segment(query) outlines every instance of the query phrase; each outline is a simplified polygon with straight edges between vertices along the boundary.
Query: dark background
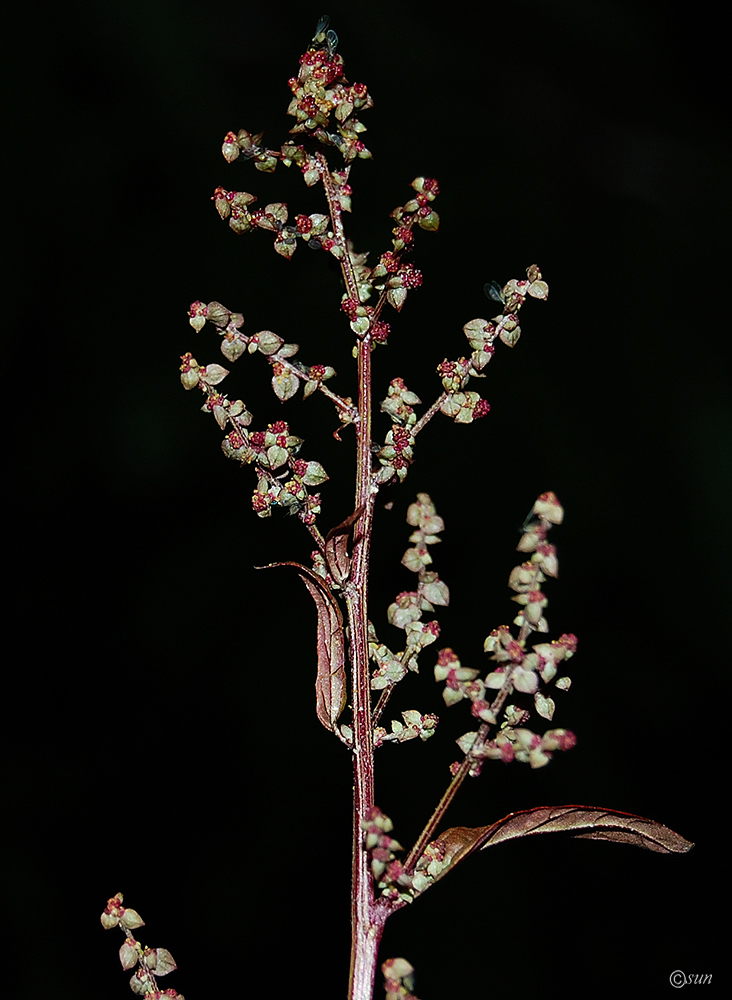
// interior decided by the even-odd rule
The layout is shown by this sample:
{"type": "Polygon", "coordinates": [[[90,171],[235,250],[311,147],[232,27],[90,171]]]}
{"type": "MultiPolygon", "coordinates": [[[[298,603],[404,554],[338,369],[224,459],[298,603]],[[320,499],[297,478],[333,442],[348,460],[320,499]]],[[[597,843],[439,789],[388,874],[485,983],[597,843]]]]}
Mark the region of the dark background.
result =
{"type": "MultiPolygon", "coordinates": [[[[102,931],[98,919],[107,897],[120,890],[147,921],[141,941],[170,948],[181,968],[169,981],[191,1000],[229,995],[343,997],[349,967],[350,769],[346,752],[320,726],[314,714],[315,615],[294,573],[255,573],[256,564],[308,556],[308,538],[296,518],[260,522],[251,512],[252,475],[221,459],[218,430],[178,382],[179,355],[191,349],[201,363],[221,361],[214,332],[193,333],[185,316],[190,301],[217,299],[246,315],[246,333],[266,328],[301,344],[301,359],[334,364],[336,391],[353,392],[350,332],[338,310],[340,282],[325,256],[300,249],[290,263],[275,255],[265,232],[236,238],[209,202],[216,184],[288,202],[292,212],[320,210],[319,193],[280,167],[271,177],[220,157],[223,133],[245,127],[278,147],[290,126],[287,83],[322,11],[317,6],[160,0],[104,4],[73,1],[51,10],[29,9],[11,32],[10,209],[16,211],[7,295],[11,568],[6,795],[12,844],[7,854],[6,905],[21,945],[9,964],[13,997],[130,997],[116,957],[122,934],[102,931]]],[[[478,856],[388,924],[381,956],[404,955],[416,966],[421,1000],[540,991],[545,995],[661,994],[673,969],[725,978],[715,927],[723,865],[718,830],[724,759],[730,414],[725,322],[714,317],[728,290],[729,166],[720,36],[696,6],[530,1],[430,11],[424,6],[380,2],[329,10],[350,79],[367,83],[376,105],[362,116],[374,161],[354,164],[352,238],[374,258],[390,245],[390,210],[408,199],[413,176],[436,176],[441,232],[418,235],[414,260],[426,279],[393,322],[389,348],[376,353],[377,399],[398,374],[429,404],[437,391],[435,364],[467,352],[461,325],[493,311],[481,288],[539,263],[551,287],[549,302],[528,304],[518,347],[500,350],[480,388],[493,411],[469,428],[436,419],[418,442],[416,463],[377,521],[371,615],[383,639],[398,649],[399,636],[385,623],[385,607],[414,580],[398,563],[407,542],[406,507],[417,491],[429,491],[447,523],[435,565],[452,590],[440,642],[482,667],[482,637],[514,615],[505,584],[522,520],[539,491],[555,489],[567,512],[556,533],[562,576],[547,586],[552,637],[571,630],[581,637],[571,692],[559,702],[554,724],[575,730],[579,746],[541,770],[491,765],[457,799],[451,824],[482,825],[518,808],[572,802],[610,806],[659,819],[698,844],[686,857],[661,856],[615,845],[537,837],[478,856]]],[[[408,847],[443,789],[457,736],[471,727],[462,706],[446,712],[426,653],[421,677],[406,681],[393,706],[441,713],[441,728],[431,743],[383,748],[377,757],[377,800],[408,847]]],[[[321,397],[278,404],[260,357],[241,358],[223,388],[245,400],[259,426],[283,417],[332,476],[322,490],[324,531],[350,512],[351,436],[335,444],[333,412],[321,397]]]]}

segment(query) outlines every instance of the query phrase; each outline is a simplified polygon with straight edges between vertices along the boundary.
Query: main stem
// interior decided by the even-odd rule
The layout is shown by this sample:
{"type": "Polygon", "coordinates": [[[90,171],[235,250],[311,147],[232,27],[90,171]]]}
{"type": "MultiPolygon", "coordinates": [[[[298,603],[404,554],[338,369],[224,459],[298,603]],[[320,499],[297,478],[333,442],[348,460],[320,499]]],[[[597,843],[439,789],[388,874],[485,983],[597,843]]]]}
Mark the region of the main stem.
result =
{"type": "Polygon", "coordinates": [[[379,944],[387,914],[375,899],[372,875],[364,843],[363,826],[374,803],[374,767],[370,683],[368,668],[368,574],[374,503],[371,484],[371,344],[368,334],[358,345],[359,423],[357,427],[357,469],[355,506],[361,513],[355,525],[351,577],[345,591],[349,623],[352,678],[354,787],[353,814],[351,927],[352,932],[349,1000],[368,1000],[372,998],[379,944]]]}
{"type": "MultiPolygon", "coordinates": [[[[350,578],[344,589],[348,617],[353,721],[354,794],[353,799],[351,934],[351,957],[348,1000],[372,1000],[379,944],[389,910],[374,897],[374,885],[362,829],[374,805],[373,727],[368,657],[368,578],[375,492],[372,488],[371,424],[372,414],[371,338],[368,331],[357,345],[358,381],[357,461],[355,509],[359,514],[355,523],[350,578]]],[[[343,228],[340,204],[324,154],[317,155],[335,237],[342,251],[341,264],[344,281],[349,298],[358,302],[358,287],[343,228]]]]}

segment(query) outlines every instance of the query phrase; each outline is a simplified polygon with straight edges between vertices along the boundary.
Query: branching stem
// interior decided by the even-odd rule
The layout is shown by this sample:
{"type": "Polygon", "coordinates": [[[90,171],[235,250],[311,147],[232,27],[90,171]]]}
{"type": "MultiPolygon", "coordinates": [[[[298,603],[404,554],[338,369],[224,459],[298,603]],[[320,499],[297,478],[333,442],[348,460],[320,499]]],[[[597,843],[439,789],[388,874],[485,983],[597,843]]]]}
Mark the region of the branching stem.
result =
{"type": "Polygon", "coordinates": [[[448,397],[448,392],[443,392],[425,412],[417,422],[410,430],[410,435],[414,438],[426,425],[439,410],[448,397]]]}
{"type": "Polygon", "coordinates": [[[322,152],[317,152],[316,157],[320,170],[322,181],[328,204],[330,217],[334,235],[337,243],[340,247],[343,255],[339,260],[348,296],[353,301],[359,302],[358,289],[355,274],[350,256],[344,231],[340,201],[334,186],[326,157],[322,152]]]}
{"type": "MultiPolygon", "coordinates": [[[[436,832],[456,794],[475,763],[479,759],[479,752],[487,740],[492,723],[482,723],[477,732],[476,738],[460,765],[453,778],[405,860],[405,872],[411,874],[427,846],[435,837],[436,832]]],[[[509,668],[502,686],[491,705],[491,712],[497,719],[512,688],[511,678],[513,673],[513,668],[509,668]]]]}

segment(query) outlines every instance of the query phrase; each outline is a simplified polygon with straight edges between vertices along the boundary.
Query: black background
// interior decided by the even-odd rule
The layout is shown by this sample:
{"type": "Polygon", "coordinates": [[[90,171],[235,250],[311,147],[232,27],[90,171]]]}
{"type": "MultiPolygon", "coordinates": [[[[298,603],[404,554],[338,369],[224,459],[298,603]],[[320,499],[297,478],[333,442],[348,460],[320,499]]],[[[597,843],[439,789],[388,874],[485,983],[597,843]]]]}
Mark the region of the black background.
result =
{"type": "MultiPolygon", "coordinates": [[[[319,194],[279,167],[272,177],[220,158],[223,133],[245,127],[277,147],[287,136],[287,85],[321,12],[315,6],[160,0],[104,4],[73,1],[51,10],[29,9],[11,32],[11,206],[20,225],[9,241],[7,392],[12,501],[7,532],[12,562],[8,626],[7,908],[21,944],[9,963],[13,997],[113,998],[131,995],[116,958],[120,932],[102,932],[98,919],[107,897],[119,890],[147,921],[141,941],[170,948],[181,968],[170,981],[188,997],[345,995],[349,947],[350,771],[346,752],[319,726],[313,710],[315,615],[294,573],[253,571],[270,560],[307,557],[310,545],[297,519],[259,521],[250,511],[251,473],[221,459],[218,430],[178,384],[178,356],[191,349],[201,363],[221,361],[214,332],[193,333],[185,315],[190,301],[217,299],[246,315],[246,333],[266,328],[301,344],[301,359],[334,364],[336,391],[353,392],[350,332],[338,310],[340,280],[324,255],[300,249],[290,263],[275,255],[265,232],[236,238],[209,202],[216,184],[288,202],[292,212],[320,210],[319,194]]],[[[698,843],[691,855],[669,858],[615,845],[536,838],[479,855],[387,925],[382,956],[404,955],[415,965],[420,998],[541,992],[550,996],[667,992],[673,969],[725,978],[715,927],[722,874],[719,830],[725,717],[730,409],[725,323],[714,316],[728,288],[729,165],[720,39],[700,11],[610,0],[598,3],[528,1],[429,12],[426,6],[379,2],[329,10],[350,79],[367,83],[376,105],[362,116],[374,161],[354,163],[352,236],[374,257],[390,246],[390,209],[408,199],[416,175],[438,177],[441,232],[418,235],[414,260],[426,279],[393,322],[389,348],[375,354],[377,399],[397,374],[429,404],[438,389],[434,365],[467,352],[461,325],[492,312],[481,288],[539,263],[551,287],[550,301],[526,306],[519,345],[500,350],[480,388],[493,411],[469,428],[436,419],[418,442],[416,463],[377,521],[371,615],[384,640],[399,648],[385,608],[414,579],[398,563],[407,542],[406,507],[417,491],[429,491],[447,524],[435,565],[452,590],[440,642],[480,667],[483,636],[513,615],[506,583],[521,522],[538,492],[555,489],[567,512],[556,534],[562,575],[548,586],[551,635],[573,630],[581,639],[570,694],[560,700],[554,724],[575,730],[579,746],[541,771],[491,765],[459,797],[450,823],[481,826],[517,808],[573,802],[610,806],[656,818],[698,843]]],[[[421,677],[406,681],[393,706],[441,713],[441,728],[429,744],[384,747],[377,757],[377,800],[408,847],[443,789],[456,738],[471,726],[462,706],[445,712],[427,653],[421,677]]],[[[333,442],[334,415],[322,397],[279,405],[257,356],[240,360],[223,388],[246,401],[258,426],[282,417],[306,440],[302,455],[324,462],[323,531],[349,514],[352,438],[333,442]]]]}

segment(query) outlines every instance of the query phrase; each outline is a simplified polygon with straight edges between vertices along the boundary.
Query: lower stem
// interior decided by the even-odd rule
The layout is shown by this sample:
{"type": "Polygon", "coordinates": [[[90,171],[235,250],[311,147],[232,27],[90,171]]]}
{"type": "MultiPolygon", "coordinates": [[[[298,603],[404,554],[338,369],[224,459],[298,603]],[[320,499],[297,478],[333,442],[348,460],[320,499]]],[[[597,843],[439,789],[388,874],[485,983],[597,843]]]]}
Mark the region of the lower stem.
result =
{"type": "Polygon", "coordinates": [[[378,953],[383,930],[389,912],[373,898],[373,882],[367,853],[364,849],[363,838],[357,814],[357,803],[354,795],[354,829],[357,833],[354,839],[353,873],[351,915],[351,955],[348,1000],[372,1000],[377,967],[378,953]]]}
{"type": "Polygon", "coordinates": [[[346,587],[346,600],[349,625],[352,678],[353,728],[353,779],[352,881],[351,916],[351,964],[348,999],[353,1000],[372,1000],[379,943],[387,913],[374,898],[374,882],[364,840],[364,824],[369,819],[374,803],[374,764],[368,664],[368,642],[366,608],[367,578],[358,572],[365,567],[362,559],[367,558],[373,503],[368,501],[359,527],[366,530],[356,542],[351,586],[346,587]]]}

